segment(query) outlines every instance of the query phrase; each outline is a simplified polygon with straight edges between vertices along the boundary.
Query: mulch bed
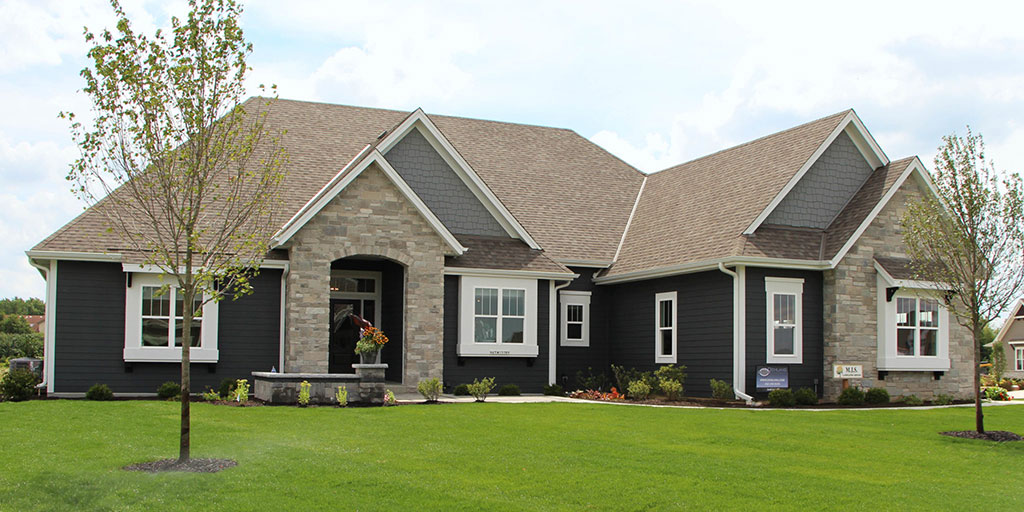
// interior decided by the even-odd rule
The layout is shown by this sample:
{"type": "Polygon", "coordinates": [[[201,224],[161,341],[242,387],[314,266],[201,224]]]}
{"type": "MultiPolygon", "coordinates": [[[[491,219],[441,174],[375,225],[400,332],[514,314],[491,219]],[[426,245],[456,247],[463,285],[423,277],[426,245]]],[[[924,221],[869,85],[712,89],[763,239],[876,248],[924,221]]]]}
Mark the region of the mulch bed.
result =
{"type": "Polygon", "coordinates": [[[194,458],[185,463],[179,463],[177,459],[166,459],[155,461],[135,464],[123,467],[122,469],[128,471],[137,471],[155,473],[172,471],[181,472],[208,473],[215,473],[225,469],[237,466],[237,462],[229,459],[194,458]]]}
{"type": "Polygon", "coordinates": [[[981,433],[974,430],[966,431],[954,431],[940,432],[941,435],[960,438],[984,440],[997,442],[1018,441],[1024,440],[1021,436],[1009,431],[988,431],[981,433]]]}

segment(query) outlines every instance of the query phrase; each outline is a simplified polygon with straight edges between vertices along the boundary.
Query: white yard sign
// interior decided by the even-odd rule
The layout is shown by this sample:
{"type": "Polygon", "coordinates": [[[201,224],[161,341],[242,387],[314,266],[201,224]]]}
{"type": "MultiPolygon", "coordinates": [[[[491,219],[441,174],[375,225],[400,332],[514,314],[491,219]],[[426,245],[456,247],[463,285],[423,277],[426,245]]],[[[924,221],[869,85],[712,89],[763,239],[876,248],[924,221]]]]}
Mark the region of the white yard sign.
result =
{"type": "Polygon", "coordinates": [[[842,379],[861,378],[863,377],[862,365],[834,365],[834,377],[842,379]]]}

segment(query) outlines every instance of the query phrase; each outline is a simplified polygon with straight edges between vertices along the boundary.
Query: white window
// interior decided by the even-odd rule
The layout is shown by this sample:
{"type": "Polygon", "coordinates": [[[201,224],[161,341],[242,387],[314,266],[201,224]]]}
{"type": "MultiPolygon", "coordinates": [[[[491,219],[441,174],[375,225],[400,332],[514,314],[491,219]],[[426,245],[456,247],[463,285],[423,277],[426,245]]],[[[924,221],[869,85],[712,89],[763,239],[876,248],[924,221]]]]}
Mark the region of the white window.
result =
{"type": "Polygon", "coordinates": [[[655,294],[655,363],[677,363],[677,310],[676,306],[677,292],[665,292],[655,294]]]}
{"type": "MultiPolygon", "coordinates": [[[[125,341],[123,355],[125,362],[180,362],[182,342],[185,327],[183,319],[186,306],[183,295],[177,287],[169,287],[161,293],[164,283],[160,275],[134,272],[127,282],[131,284],[126,291],[125,341]]],[[[212,302],[201,306],[202,300],[197,298],[191,306],[198,311],[189,327],[192,336],[190,358],[191,362],[218,362],[217,335],[218,305],[212,302]]]]}
{"type": "Polygon", "coordinates": [[[767,316],[767,336],[766,363],[802,364],[802,309],[803,279],[765,277],[767,316]]]}
{"type": "Polygon", "coordinates": [[[951,369],[948,354],[948,333],[949,315],[936,291],[894,286],[880,275],[877,279],[878,323],[878,369],[885,371],[945,371],[951,369]]]}
{"type": "Polygon", "coordinates": [[[537,333],[537,281],[528,279],[491,278],[463,276],[460,290],[460,326],[458,356],[529,357],[538,356],[537,333]]]}
{"type": "Polygon", "coordinates": [[[561,346],[580,346],[585,347],[589,346],[590,316],[590,307],[591,291],[580,291],[564,290],[560,292],[561,312],[561,346]]]}
{"type": "Polygon", "coordinates": [[[1024,345],[1016,345],[1012,347],[1014,348],[1015,371],[1024,371],[1024,345]]]}

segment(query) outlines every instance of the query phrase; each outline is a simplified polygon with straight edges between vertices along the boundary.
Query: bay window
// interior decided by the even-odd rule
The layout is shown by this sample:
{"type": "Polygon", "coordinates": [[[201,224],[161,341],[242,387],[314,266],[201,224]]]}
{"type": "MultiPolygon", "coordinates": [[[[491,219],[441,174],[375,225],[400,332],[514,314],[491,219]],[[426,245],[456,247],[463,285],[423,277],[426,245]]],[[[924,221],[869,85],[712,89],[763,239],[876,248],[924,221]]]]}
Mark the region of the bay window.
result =
{"type": "Polygon", "coordinates": [[[915,287],[909,285],[924,286],[928,283],[909,282],[890,279],[880,272],[877,277],[878,335],[877,366],[880,371],[945,371],[950,369],[950,361],[948,353],[949,314],[941,299],[941,290],[915,287]]]}

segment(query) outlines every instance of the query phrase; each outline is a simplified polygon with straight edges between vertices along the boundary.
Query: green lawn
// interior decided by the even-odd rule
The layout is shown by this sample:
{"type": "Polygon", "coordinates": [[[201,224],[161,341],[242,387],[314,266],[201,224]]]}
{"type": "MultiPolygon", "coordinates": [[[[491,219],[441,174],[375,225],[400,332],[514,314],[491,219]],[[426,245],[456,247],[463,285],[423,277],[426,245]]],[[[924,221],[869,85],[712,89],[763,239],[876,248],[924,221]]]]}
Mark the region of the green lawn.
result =
{"type": "MultiPolygon", "coordinates": [[[[465,404],[354,409],[269,407],[241,408],[196,404],[193,410],[193,456],[237,459],[239,466],[216,474],[148,474],[121,471],[122,465],[175,456],[178,404],[152,401],[94,402],[63,400],[0,404],[0,510],[522,510],[809,509],[813,510],[950,509],[1024,510],[1020,481],[1024,464],[1024,442],[997,444],[938,436],[939,431],[972,427],[972,409],[825,412],[668,409],[587,404],[465,404]]],[[[1024,405],[986,408],[989,429],[1024,431],[1024,405]]]]}

